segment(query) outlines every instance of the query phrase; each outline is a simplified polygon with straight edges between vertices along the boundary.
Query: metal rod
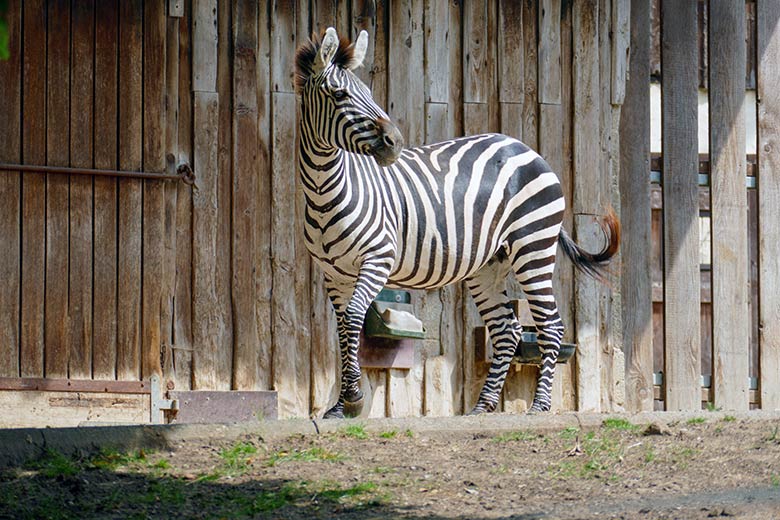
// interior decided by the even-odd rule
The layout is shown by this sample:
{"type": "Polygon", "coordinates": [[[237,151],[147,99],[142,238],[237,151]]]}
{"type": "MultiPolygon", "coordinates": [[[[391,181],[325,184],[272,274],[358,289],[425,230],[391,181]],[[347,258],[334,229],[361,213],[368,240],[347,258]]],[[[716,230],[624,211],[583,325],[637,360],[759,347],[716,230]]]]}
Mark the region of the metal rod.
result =
{"type": "Polygon", "coordinates": [[[183,164],[177,168],[177,174],[173,174],[146,172],[111,170],[66,167],[31,165],[25,165],[0,163],[0,171],[44,173],[59,174],[68,174],[100,176],[110,176],[128,178],[152,179],[181,181],[191,185],[194,183],[194,175],[189,165],[183,164]]]}

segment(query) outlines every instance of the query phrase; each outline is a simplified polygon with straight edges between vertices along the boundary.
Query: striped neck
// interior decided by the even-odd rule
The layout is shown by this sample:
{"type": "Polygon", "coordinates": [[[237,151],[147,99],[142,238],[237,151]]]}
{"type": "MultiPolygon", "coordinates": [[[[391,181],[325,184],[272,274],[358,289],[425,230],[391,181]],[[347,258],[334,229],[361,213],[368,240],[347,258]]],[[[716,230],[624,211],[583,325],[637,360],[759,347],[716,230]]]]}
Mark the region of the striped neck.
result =
{"type": "Polygon", "coordinates": [[[345,168],[346,157],[347,153],[336,147],[325,147],[315,141],[304,138],[307,134],[302,130],[301,134],[299,160],[299,171],[307,200],[313,207],[321,206],[337,196],[345,186],[346,181],[345,168]]]}

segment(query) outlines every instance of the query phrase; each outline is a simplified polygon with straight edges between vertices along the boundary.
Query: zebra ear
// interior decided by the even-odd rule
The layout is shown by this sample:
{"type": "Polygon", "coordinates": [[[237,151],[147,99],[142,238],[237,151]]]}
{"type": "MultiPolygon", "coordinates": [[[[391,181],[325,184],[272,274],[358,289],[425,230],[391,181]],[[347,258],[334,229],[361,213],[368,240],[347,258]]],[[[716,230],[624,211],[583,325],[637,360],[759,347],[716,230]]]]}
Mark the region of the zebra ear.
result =
{"type": "Polygon", "coordinates": [[[320,64],[323,69],[327,68],[331,63],[339,46],[338,37],[336,31],[333,27],[329,27],[326,31],[320,47],[319,57],[321,62],[320,64]]]}
{"type": "Polygon", "coordinates": [[[351,71],[361,66],[362,66],[366,53],[368,45],[368,33],[362,29],[354,45],[353,55],[349,63],[348,67],[351,71]]]}

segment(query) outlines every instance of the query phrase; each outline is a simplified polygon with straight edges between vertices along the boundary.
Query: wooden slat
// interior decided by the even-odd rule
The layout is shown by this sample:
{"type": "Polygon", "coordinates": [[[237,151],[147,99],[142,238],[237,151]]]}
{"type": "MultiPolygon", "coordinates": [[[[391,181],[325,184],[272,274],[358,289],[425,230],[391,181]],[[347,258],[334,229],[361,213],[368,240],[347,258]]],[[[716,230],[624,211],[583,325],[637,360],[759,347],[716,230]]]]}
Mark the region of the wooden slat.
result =
{"type": "MultiPolygon", "coordinates": [[[[177,389],[187,390],[191,387],[192,375],[192,266],[192,188],[182,183],[176,183],[177,192],[176,227],[176,284],[175,289],[173,361],[174,365],[174,384],[177,389]]],[[[191,2],[186,2],[183,16],[179,24],[179,49],[178,53],[179,69],[179,91],[178,118],[179,136],[177,142],[178,160],[192,163],[193,119],[192,95],[184,94],[191,92],[192,78],[192,65],[190,48],[191,32],[192,6],[191,2]]]]}
{"type": "Polygon", "coordinates": [[[293,76],[294,72],[294,54],[291,50],[297,48],[299,42],[297,40],[295,11],[291,2],[280,0],[273,0],[271,10],[271,88],[272,92],[294,92],[293,76]]]}
{"type": "Polygon", "coordinates": [[[624,235],[633,238],[622,243],[621,282],[623,338],[626,372],[626,410],[631,411],[653,411],[652,375],[653,371],[651,277],[651,219],[649,173],[650,128],[649,73],[649,49],[650,43],[649,20],[649,2],[640,2],[632,5],[630,35],[630,75],[626,84],[620,123],[620,152],[621,222],[624,235]]]}
{"type": "Polygon", "coordinates": [[[759,177],[758,202],[759,291],[760,363],[760,396],[762,409],[780,409],[780,380],[777,376],[780,371],[780,256],[776,253],[780,239],[780,98],[775,94],[780,83],[780,69],[777,65],[780,61],[780,0],[761,0],[757,5],[758,93],[758,141],[757,145],[759,177]]]}
{"type": "Polygon", "coordinates": [[[192,80],[192,91],[215,92],[217,79],[217,40],[218,36],[217,17],[217,0],[192,0],[192,57],[193,61],[192,80]]]}
{"type": "MultiPolygon", "coordinates": [[[[19,376],[20,356],[19,345],[21,265],[20,209],[21,181],[19,172],[2,172],[0,176],[0,241],[3,245],[0,255],[0,275],[3,281],[0,291],[0,376],[19,376]]],[[[0,129],[0,160],[17,164],[21,158],[21,118],[22,108],[21,85],[22,5],[17,2],[9,2],[4,17],[8,34],[8,50],[11,58],[0,62],[0,110],[4,121],[0,129]]]]}
{"type": "MultiPolygon", "coordinates": [[[[630,19],[632,6],[630,0],[613,0],[612,5],[611,30],[613,34],[611,42],[611,59],[612,63],[611,78],[611,104],[619,105],[623,103],[626,93],[626,82],[629,65],[629,47],[631,28],[630,19]]],[[[644,24],[649,29],[650,21],[649,14],[644,20],[644,24]]],[[[644,12],[645,5],[636,7],[644,12]]]]}
{"type": "MultiPolygon", "coordinates": [[[[73,176],[71,180],[69,216],[70,220],[69,279],[69,320],[70,332],[69,377],[76,379],[89,379],[92,375],[92,316],[93,194],[93,179],[88,176],[73,176]]],[[[71,57],[70,128],[76,130],[70,133],[70,166],[89,168],[93,166],[93,118],[94,4],[91,0],[73,3],[71,27],[72,32],[71,57]]]]}
{"type": "Polygon", "coordinates": [[[421,145],[424,140],[424,105],[425,85],[423,79],[423,35],[422,26],[417,21],[422,19],[422,0],[409,0],[409,3],[399,2],[391,4],[389,35],[389,54],[388,65],[392,73],[392,80],[388,84],[388,113],[401,131],[407,146],[421,145]]]}
{"type": "MultiPolygon", "coordinates": [[[[106,177],[95,177],[94,184],[94,285],[98,290],[94,291],[93,318],[93,378],[105,380],[114,379],[116,375],[117,349],[117,179],[106,177]]],[[[100,79],[95,82],[95,93],[94,162],[96,168],[108,169],[117,168],[118,86],[118,4],[116,0],[97,2],[95,14],[95,76],[100,79]]]]}
{"type": "Polygon", "coordinates": [[[561,100],[561,47],[560,36],[561,0],[540,0],[538,12],[538,29],[539,33],[538,52],[538,61],[539,73],[538,80],[539,104],[560,104],[561,100]]]}
{"type": "MultiPolygon", "coordinates": [[[[143,186],[143,198],[142,337],[142,378],[147,379],[154,374],[161,375],[161,317],[164,233],[165,211],[163,181],[145,180],[143,186]]],[[[145,171],[165,172],[165,146],[166,38],[165,5],[160,2],[146,2],[144,6],[144,54],[143,165],[145,171]]]]}
{"type": "Polygon", "coordinates": [[[483,0],[476,0],[464,4],[463,25],[464,29],[463,70],[463,100],[467,103],[487,103],[490,93],[489,87],[491,79],[494,75],[490,68],[489,27],[489,13],[488,2],[483,0]]]}
{"type": "Polygon", "coordinates": [[[255,274],[256,260],[255,228],[257,216],[256,204],[258,187],[257,172],[258,168],[257,145],[258,136],[257,65],[256,55],[258,34],[257,20],[258,16],[256,2],[237,0],[233,5],[234,28],[233,57],[234,70],[233,79],[233,132],[232,269],[232,292],[234,348],[233,380],[235,389],[252,390],[259,388],[260,374],[259,357],[256,351],[259,339],[256,318],[255,274]]]}
{"type": "MultiPolygon", "coordinates": [[[[271,310],[272,287],[271,246],[271,213],[266,211],[257,211],[256,215],[257,223],[255,227],[256,261],[255,281],[256,285],[256,315],[258,335],[257,355],[259,368],[257,386],[262,389],[270,389],[272,384],[272,337],[267,331],[272,331],[271,310]]],[[[267,5],[258,11],[258,35],[257,68],[259,72],[257,83],[258,92],[257,97],[258,108],[257,112],[258,162],[257,203],[270,208],[272,191],[271,180],[270,131],[271,116],[270,71],[270,7],[267,5]]]]}
{"type": "Polygon", "coordinates": [[[715,406],[730,410],[748,410],[748,375],[750,322],[748,318],[747,201],[745,183],[745,148],[744,77],[733,72],[744,70],[746,58],[745,37],[745,8],[740,3],[715,1],[710,4],[709,45],[709,84],[712,216],[713,334],[713,383],[715,406]]]}
{"type": "Polygon", "coordinates": [[[0,377],[0,390],[23,391],[71,392],[110,393],[135,394],[149,394],[151,390],[149,382],[137,381],[108,381],[38,378],[10,378],[0,377]]]}
{"type": "Polygon", "coordinates": [[[378,7],[375,0],[352,0],[352,24],[350,37],[355,40],[361,30],[366,30],[368,34],[368,45],[362,67],[354,71],[361,80],[371,88],[371,81],[373,77],[373,71],[375,51],[375,45],[377,34],[377,23],[381,22],[377,17],[377,13],[378,7]]]}
{"type": "Polygon", "coordinates": [[[538,69],[537,58],[537,2],[533,0],[524,0],[522,14],[522,35],[525,52],[523,66],[524,79],[523,86],[525,93],[523,100],[522,135],[523,142],[533,149],[538,149],[538,92],[537,73],[538,69]]]}
{"type": "Polygon", "coordinates": [[[662,50],[663,72],[662,127],[664,158],[663,170],[664,200],[664,226],[665,309],[665,368],[666,388],[665,405],[667,410],[696,410],[700,408],[699,384],[700,370],[700,320],[698,300],[699,288],[699,243],[697,161],[697,69],[698,57],[696,32],[691,30],[697,19],[696,4],[691,2],[669,2],[664,4],[662,27],[664,45],[662,50]]]}
{"type": "MultiPolygon", "coordinates": [[[[424,77],[425,85],[425,102],[447,103],[449,99],[449,68],[450,64],[448,59],[449,29],[449,3],[438,0],[425,0],[424,5],[424,51],[426,56],[424,77]]],[[[434,138],[426,128],[426,143],[435,142],[444,138],[444,135],[439,135],[434,138]]]]}
{"type": "Polygon", "coordinates": [[[499,100],[503,103],[513,103],[522,104],[524,100],[524,84],[525,78],[524,63],[523,26],[522,9],[523,3],[513,0],[499,0],[498,6],[498,42],[497,49],[499,93],[499,100]]]}
{"type": "MultiPolygon", "coordinates": [[[[69,179],[67,175],[49,174],[47,178],[46,197],[46,260],[45,319],[45,377],[68,377],[69,340],[68,313],[68,254],[69,240],[68,219],[69,179]]],[[[69,156],[70,32],[70,3],[63,0],[55,0],[48,4],[47,73],[47,164],[55,166],[69,166],[69,156]]]]}
{"type": "Polygon", "coordinates": [[[193,166],[198,173],[198,190],[193,193],[193,237],[192,241],[193,275],[193,389],[216,389],[215,358],[223,325],[220,320],[216,290],[217,192],[217,131],[219,112],[219,96],[213,92],[196,92],[194,96],[193,113],[194,140],[193,153],[193,166]]]}
{"type": "MultiPolygon", "coordinates": [[[[600,247],[601,235],[592,216],[600,211],[600,192],[599,133],[593,130],[599,127],[599,107],[598,0],[589,0],[574,5],[572,19],[574,54],[573,66],[574,90],[573,96],[574,108],[574,184],[572,205],[574,209],[574,227],[575,237],[579,245],[589,250],[595,250],[600,247]]],[[[575,276],[575,321],[578,348],[577,363],[577,381],[578,411],[600,411],[600,351],[601,341],[599,311],[599,289],[593,280],[578,273],[575,276]]]]}
{"type": "MultiPolygon", "coordinates": [[[[22,292],[24,296],[21,301],[20,355],[21,375],[31,377],[44,377],[44,345],[45,245],[46,176],[41,175],[22,176],[23,191],[22,200],[22,259],[22,292]]],[[[41,0],[24,2],[23,67],[23,112],[22,129],[24,137],[22,145],[22,161],[27,164],[46,164],[46,4],[41,0]]]]}
{"type": "MultiPolygon", "coordinates": [[[[141,350],[140,323],[141,317],[141,230],[142,202],[141,181],[132,179],[119,179],[118,232],[117,347],[117,378],[128,380],[140,378],[141,350]]],[[[142,70],[143,58],[142,53],[143,7],[140,1],[120,3],[119,24],[119,82],[121,86],[119,94],[119,167],[126,170],[142,170],[142,70]]]]}

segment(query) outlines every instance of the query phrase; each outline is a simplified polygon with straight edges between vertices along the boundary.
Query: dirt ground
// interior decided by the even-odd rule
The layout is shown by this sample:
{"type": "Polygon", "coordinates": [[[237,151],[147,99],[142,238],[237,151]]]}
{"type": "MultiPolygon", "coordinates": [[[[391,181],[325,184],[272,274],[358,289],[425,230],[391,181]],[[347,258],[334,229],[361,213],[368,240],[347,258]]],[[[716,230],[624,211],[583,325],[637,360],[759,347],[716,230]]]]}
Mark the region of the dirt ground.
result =
{"type": "Polygon", "coordinates": [[[513,519],[594,518],[635,519],[692,519],[722,517],[761,519],[780,518],[780,431],[776,422],[743,422],[727,415],[716,419],[703,412],[702,417],[666,426],[637,426],[624,419],[610,419],[592,432],[571,428],[543,435],[521,431],[498,434],[422,433],[392,430],[370,433],[360,424],[347,426],[332,434],[297,436],[269,442],[248,435],[216,445],[182,441],[167,451],[122,453],[107,451],[94,457],[74,459],[54,452],[0,475],[0,518],[18,519],[153,518],[385,519],[398,518],[459,519],[496,518],[513,519]]]}

